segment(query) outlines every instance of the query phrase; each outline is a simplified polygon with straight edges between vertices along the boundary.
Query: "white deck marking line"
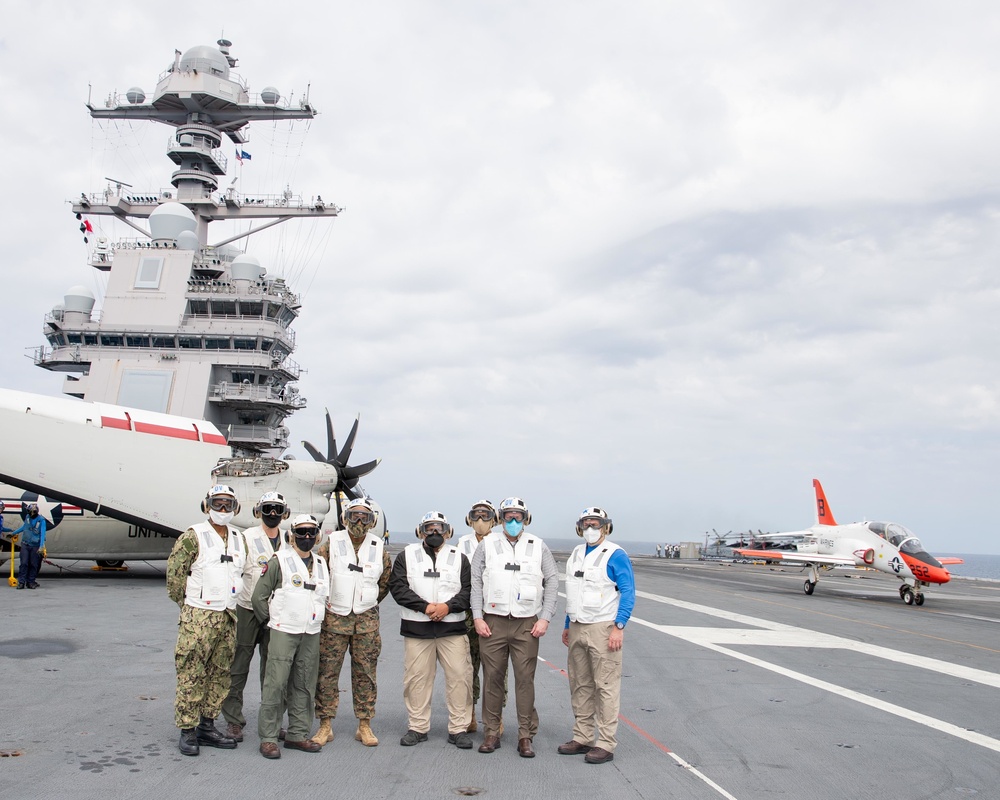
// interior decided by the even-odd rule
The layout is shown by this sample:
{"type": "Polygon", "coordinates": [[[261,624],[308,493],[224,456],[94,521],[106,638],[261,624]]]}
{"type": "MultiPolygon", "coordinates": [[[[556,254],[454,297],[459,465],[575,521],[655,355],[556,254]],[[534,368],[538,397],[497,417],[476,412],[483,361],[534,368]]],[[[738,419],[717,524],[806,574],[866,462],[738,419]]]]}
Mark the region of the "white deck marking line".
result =
{"type": "MultiPolygon", "coordinates": [[[[637,596],[643,598],[765,630],[760,631],[702,628],[684,628],[677,626],[678,636],[687,637],[681,631],[703,631],[702,639],[723,644],[734,644],[744,640],[746,644],[757,644],[777,646],[823,647],[844,649],[929,670],[955,678],[1000,688],[1000,674],[955,664],[941,660],[856,641],[833,635],[728,611],[646,592],[637,592],[637,596]],[[785,634],[786,639],[779,635],[765,636],[765,631],[785,634]]],[[[675,626],[659,626],[665,628],[675,626]]]]}
{"type": "MultiPolygon", "coordinates": [[[[911,721],[1000,753],[1000,740],[995,739],[924,714],[868,696],[856,691],[720,646],[717,642],[776,645],[834,647],[853,650],[957,676],[968,669],[933,659],[929,659],[880,647],[865,645],[856,648],[859,643],[838,637],[702,606],[661,596],[636,592],[642,597],[723,618],[732,619],[770,629],[765,631],[739,631],[698,627],[665,626],[632,616],[631,621],[783,676],[911,721]],[[781,634],[788,638],[784,642],[781,634]]],[[[978,682],[996,686],[997,675],[981,670],[973,671],[992,678],[989,682],[977,677],[978,682]]]]}

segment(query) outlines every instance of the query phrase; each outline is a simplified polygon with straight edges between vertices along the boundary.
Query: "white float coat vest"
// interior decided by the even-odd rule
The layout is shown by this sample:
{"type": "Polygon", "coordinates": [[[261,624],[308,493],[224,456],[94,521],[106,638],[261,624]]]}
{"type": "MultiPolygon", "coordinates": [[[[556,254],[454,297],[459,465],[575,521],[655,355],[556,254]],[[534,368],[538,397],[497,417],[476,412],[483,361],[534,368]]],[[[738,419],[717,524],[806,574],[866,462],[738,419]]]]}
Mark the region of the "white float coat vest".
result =
{"type": "MultiPolygon", "coordinates": [[[[428,603],[446,603],[462,590],[461,579],[462,555],[456,547],[445,545],[436,553],[436,560],[432,561],[422,543],[409,544],[404,551],[406,562],[408,584],[415,593],[428,603]]],[[[431,622],[430,618],[422,612],[416,611],[400,606],[401,619],[420,622],[431,622]]],[[[441,621],[446,622],[465,621],[465,611],[446,614],[441,621]]]]}
{"type": "MultiPolygon", "coordinates": [[[[480,543],[474,532],[463,536],[458,540],[457,547],[461,553],[467,557],[471,563],[473,557],[480,543]]],[[[487,534],[482,541],[484,541],[492,534],[487,534]]]]}
{"type": "Polygon", "coordinates": [[[329,587],[329,575],[325,561],[317,555],[312,555],[312,573],[310,574],[299,555],[290,547],[275,554],[282,574],[282,585],[276,589],[269,602],[269,628],[291,634],[319,634],[325,613],[326,598],[329,587]]]}
{"type": "Polygon", "coordinates": [[[346,530],[338,529],[329,533],[329,563],[330,583],[327,604],[328,611],[339,616],[345,616],[351,613],[361,613],[375,607],[378,602],[379,582],[383,569],[384,540],[368,531],[356,553],[353,541],[346,530]]]}
{"type": "Polygon", "coordinates": [[[238,594],[241,585],[244,562],[244,540],[237,528],[228,525],[228,534],[225,542],[208,521],[190,527],[198,539],[199,551],[186,582],[185,604],[198,608],[217,610],[236,607],[238,594]]]}
{"type": "Polygon", "coordinates": [[[606,540],[587,554],[585,543],[576,547],[567,561],[566,576],[567,614],[572,622],[591,623],[613,621],[618,613],[620,594],[616,585],[607,575],[608,560],[621,547],[606,540]]]}
{"type": "MultiPolygon", "coordinates": [[[[262,569],[276,551],[272,547],[270,540],[262,525],[244,530],[243,536],[246,541],[248,554],[243,573],[243,585],[238,595],[237,604],[244,609],[252,609],[251,599],[253,591],[260,577],[262,569]]],[[[290,547],[285,540],[284,532],[279,530],[279,551],[290,547]]]]}
{"type": "Polygon", "coordinates": [[[543,542],[525,530],[516,539],[513,548],[506,535],[499,533],[484,540],[483,601],[483,613],[524,618],[539,615],[543,606],[543,579],[541,566],[543,542]]]}

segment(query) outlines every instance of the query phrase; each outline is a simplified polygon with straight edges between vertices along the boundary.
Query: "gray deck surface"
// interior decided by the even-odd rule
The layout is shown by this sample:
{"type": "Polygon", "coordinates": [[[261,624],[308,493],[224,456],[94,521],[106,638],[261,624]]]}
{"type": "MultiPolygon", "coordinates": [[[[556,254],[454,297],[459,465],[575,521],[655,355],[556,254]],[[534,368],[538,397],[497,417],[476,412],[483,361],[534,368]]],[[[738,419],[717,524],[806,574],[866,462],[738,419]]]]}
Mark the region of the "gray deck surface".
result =
{"type": "Polygon", "coordinates": [[[554,752],[570,736],[572,723],[559,622],[542,641],[536,683],[540,728],[533,761],[517,757],[512,695],[502,749],[488,756],[447,745],[443,685],[439,676],[430,741],[407,749],[397,743],[406,729],[398,613],[390,597],[383,604],[378,713],[373,725],[381,746],[367,749],[354,741],[347,669],[342,676],[341,716],[333,723],[337,739],[315,755],[283,750],[280,761],[266,761],[257,752],[256,722],[259,688],[247,685],[247,739],[235,752],[204,749],[197,759],[179,755],[172,711],[177,608],[165,596],[162,565],[134,564],[127,573],[92,573],[83,561],[62,576],[45,566],[36,592],[0,588],[0,665],[5,686],[0,703],[0,751],[21,753],[0,758],[0,797],[281,797],[448,798],[468,786],[495,800],[549,797],[692,798],[988,798],[1000,797],[1000,582],[956,581],[928,594],[924,607],[907,607],[899,600],[895,581],[873,574],[824,574],[813,597],[803,595],[797,569],[637,558],[636,573],[640,597],[627,633],[619,746],[614,763],[596,766],[554,752]]]}

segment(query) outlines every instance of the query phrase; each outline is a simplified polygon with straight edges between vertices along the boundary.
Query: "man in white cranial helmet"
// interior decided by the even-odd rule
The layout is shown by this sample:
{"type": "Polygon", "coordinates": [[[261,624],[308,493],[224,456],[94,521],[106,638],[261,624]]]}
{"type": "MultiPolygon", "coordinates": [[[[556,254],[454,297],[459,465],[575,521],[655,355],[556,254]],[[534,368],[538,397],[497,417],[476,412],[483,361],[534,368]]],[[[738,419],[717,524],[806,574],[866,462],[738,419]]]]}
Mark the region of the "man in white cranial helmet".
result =
{"type": "Polygon", "coordinates": [[[319,661],[319,639],[329,588],[329,572],[324,558],[312,552],[319,534],[318,521],[310,515],[301,513],[291,520],[291,547],[277,551],[266,564],[252,594],[251,603],[258,621],[269,626],[269,651],[258,718],[259,752],[267,759],[278,759],[281,755],[277,745],[282,714],[287,701],[289,724],[283,747],[309,753],[319,752],[322,746],[310,738],[319,661]]]}
{"type": "Polygon", "coordinates": [[[243,531],[247,555],[242,574],[242,584],[237,598],[235,654],[230,672],[231,682],[229,692],[222,706],[222,712],[227,722],[227,735],[239,742],[243,742],[243,731],[246,721],[243,711],[243,695],[255,649],[259,651],[260,658],[259,677],[262,688],[268,655],[269,629],[258,621],[252,610],[251,597],[263,569],[274,553],[283,546],[280,524],[290,516],[289,507],[283,495],[275,490],[263,494],[253,508],[253,515],[261,524],[243,531]]]}
{"type": "Polygon", "coordinates": [[[534,683],[540,637],[544,635],[555,613],[558,596],[558,573],[553,556],[544,542],[525,527],[531,523],[531,514],[520,497],[508,497],[499,506],[500,530],[486,538],[476,550],[472,564],[472,609],[476,631],[480,637],[480,652],[483,669],[483,696],[485,737],[478,752],[491,753],[500,748],[500,725],[508,660],[514,673],[515,697],[518,720],[518,752],[521,757],[532,758],[536,755],[532,743],[538,728],[534,683]]]}
{"type": "Polygon", "coordinates": [[[319,673],[314,711],[321,724],[313,740],[323,745],[333,740],[332,720],[336,715],[339,704],[339,677],[346,653],[350,652],[353,709],[358,722],[355,739],[370,748],[379,743],[371,728],[377,696],[376,670],[381,648],[379,605],[388,593],[391,563],[383,538],[372,533],[378,519],[378,510],[367,498],[349,500],[342,512],[342,528],[331,532],[318,553],[327,560],[330,570],[330,587],[320,640],[319,673]]]}
{"type": "Polygon", "coordinates": [[[576,524],[576,534],[584,539],[584,543],[576,547],[567,561],[566,572],[567,615],[561,641],[568,647],[568,675],[575,723],[571,740],[557,748],[560,755],[585,755],[585,761],[592,764],[605,763],[614,759],[619,708],[624,630],[635,604],[635,584],[631,562],[623,549],[607,539],[613,531],[613,524],[604,508],[588,507],[581,512],[576,524]]]}
{"type": "Polygon", "coordinates": [[[469,607],[470,583],[469,561],[454,547],[446,543],[452,537],[452,527],[443,513],[434,510],[424,515],[415,530],[419,543],[408,545],[395,559],[390,580],[390,592],[400,608],[400,632],[404,639],[404,697],[408,718],[408,729],[399,742],[403,746],[413,746],[428,740],[431,718],[431,702],[437,662],[441,663],[444,674],[448,715],[448,742],[461,749],[471,749],[473,742],[467,731],[472,705],[472,670],[464,618],[469,607]]]}
{"type": "Polygon", "coordinates": [[[175,723],[181,730],[179,749],[183,755],[198,756],[201,746],[236,749],[237,741],[216,728],[215,723],[230,686],[230,674],[235,648],[235,613],[246,554],[243,536],[229,523],[240,507],[232,487],[218,483],[209,489],[201,504],[201,510],[209,518],[190,527],[179,537],[168,559],[166,584],[169,597],[181,607],[175,658],[177,677],[175,705],[175,723]]]}

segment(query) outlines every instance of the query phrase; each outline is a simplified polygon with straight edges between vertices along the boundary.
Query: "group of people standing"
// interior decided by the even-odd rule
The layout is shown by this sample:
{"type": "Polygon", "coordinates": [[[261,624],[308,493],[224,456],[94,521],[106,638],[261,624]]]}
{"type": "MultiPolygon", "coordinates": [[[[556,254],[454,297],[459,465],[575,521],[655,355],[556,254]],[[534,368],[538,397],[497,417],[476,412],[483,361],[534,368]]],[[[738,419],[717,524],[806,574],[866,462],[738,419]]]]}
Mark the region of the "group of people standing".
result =
{"type": "MultiPolygon", "coordinates": [[[[540,643],[557,611],[559,575],[554,557],[543,541],[528,530],[532,517],[523,499],[509,496],[496,509],[487,499],[474,504],[465,521],[474,531],[452,545],[453,529],[444,514],[432,510],[416,526],[416,542],[405,547],[391,564],[383,539],[372,534],[378,511],[364,498],[347,502],[340,524],[314,554],[320,525],[309,514],[294,517],[287,540],[278,525],[290,515],[281,494],[265,493],[253,510],[261,525],[241,532],[230,524],[239,504],[231,487],[216,485],[201,504],[209,519],[188,529],[177,541],[168,563],[168,594],[182,608],[176,653],[177,687],[175,710],[182,754],[198,755],[200,745],[234,749],[244,736],[243,694],[255,648],[260,653],[261,707],[258,717],[259,750],[265,758],[280,758],[279,738],[286,748],[314,753],[333,740],[342,664],[350,652],[353,706],[358,723],[354,739],[369,747],[380,743],[371,728],[377,693],[376,667],[380,651],[379,604],[390,592],[399,606],[404,647],[403,691],[409,724],[399,744],[411,747],[429,739],[433,684],[439,662],[445,678],[449,744],[471,750],[481,687],[484,736],[478,752],[488,754],[501,748],[508,667],[513,674],[518,725],[517,753],[533,759],[538,720],[533,687],[540,643]],[[228,722],[225,731],[215,726],[220,711],[228,722]],[[310,738],[313,716],[320,720],[319,730],[310,738]],[[280,726],[287,709],[288,731],[280,726]]],[[[561,639],[568,648],[568,671],[575,724],[572,739],[558,748],[560,755],[583,755],[588,763],[604,763],[614,758],[620,692],[622,643],[636,595],[631,563],[622,549],[608,540],[614,525],[603,508],[589,507],[578,518],[575,530],[585,541],[572,552],[566,567],[567,610],[561,639]]]]}

